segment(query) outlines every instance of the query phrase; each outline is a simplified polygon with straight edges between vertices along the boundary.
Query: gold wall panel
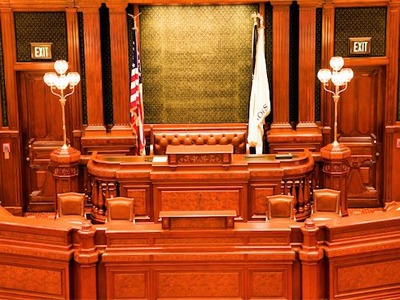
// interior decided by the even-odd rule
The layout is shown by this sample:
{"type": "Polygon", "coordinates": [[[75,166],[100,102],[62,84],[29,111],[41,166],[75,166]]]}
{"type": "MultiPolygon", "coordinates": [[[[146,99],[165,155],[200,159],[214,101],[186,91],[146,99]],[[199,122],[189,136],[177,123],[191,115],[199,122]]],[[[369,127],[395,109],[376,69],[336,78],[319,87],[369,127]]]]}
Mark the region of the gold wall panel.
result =
{"type": "Polygon", "coordinates": [[[187,123],[202,123],[247,122],[252,69],[252,32],[253,22],[251,16],[257,9],[257,5],[207,5],[203,6],[140,6],[140,35],[144,99],[145,123],[174,123],[178,124],[187,123]]]}

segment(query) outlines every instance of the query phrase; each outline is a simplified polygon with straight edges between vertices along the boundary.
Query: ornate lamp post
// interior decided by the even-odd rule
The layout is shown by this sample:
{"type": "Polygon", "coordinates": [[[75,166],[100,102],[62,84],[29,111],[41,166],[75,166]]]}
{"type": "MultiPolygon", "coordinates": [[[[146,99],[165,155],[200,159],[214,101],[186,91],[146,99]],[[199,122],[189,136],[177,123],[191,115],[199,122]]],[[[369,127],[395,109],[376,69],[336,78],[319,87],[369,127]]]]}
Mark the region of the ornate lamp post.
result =
{"type": "Polygon", "coordinates": [[[334,139],[333,143],[327,145],[321,149],[321,155],[324,161],[323,169],[324,175],[324,187],[339,190],[341,191],[340,196],[341,198],[340,203],[342,216],[347,216],[347,176],[350,170],[348,159],[350,158],[351,152],[348,147],[338,142],[337,133],[337,106],[340,98],[340,94],[347,89],[348,84],[354,76],[353,71],[349,68],[342,68],[344,64],[343,58],[338,56],[330,58],[330,64],[332,71],[328,69],[323,69],[319,70],[317,76],[323,85],[324,90],[333,95],[334,105],[334,139]],[[329,81],[331,81],[334,87],[332,90],[328,89],[329,81]]]}
{"type": "Polygon", "coordinates": [[[80,75],[76,72],[70,72],[66,74],[68,67],[68,63],[64,60],[57,60],[54,64],[54,68],[56,72],[49,72],[44,74],[44,82],[50,87],[51,93],[58,97],[61,105],[62,113],[63,139],[63,146],[54,150],[50,155],[51,164],[49,166],[55,180],[56,194],[73,191],[78,191],[78,165],[80,158],[80,151],[77,150],[67,145],[66,137],[65,110],[66,98],[74,93],[75,88],[80,81],[80,75]]]}
{"type": "Polygon", "coordinates": [[[68,63],[64,60],[57,60],[54,64],[54,69],[58,73],[52,72],[45,73],[44,78],[44,82],[50,87],[52,94],[56,95],[59,99],[61,105],[62,111],[63,140],[63,146],[61,147],[63,150],[67,150],[69,146],[67,145],[66,140],[65,110],[66,98],[74,93],[75,87],[80,81],[80,77],[79,73],[75,72],[69,72],[66,76],[66,72],[68,68],[68,63]],[[65,90],[69,85],[70,92],[65,94],[65,90]]]}
{"type": "Polygon", "coordinates": [[[338,146],[337,135],[337,105],[339,101],[340,97],[340,93],[346,90],[348,84],[353,77],[353,73],[352,69],[348,68],[342,68],[344,64],[344,61],[342,57],[332,57],[330,60],[330,65],[332,69],[332,73],[329,69],[319,69],[317,76],[323,85],[325,91],[329,92],[333,95],[334,105],[334,139],[333,146],[336,147],[338,146]],[[334,86],[333,90],[328,90],[328,84],[331,79],[334,86]]]}

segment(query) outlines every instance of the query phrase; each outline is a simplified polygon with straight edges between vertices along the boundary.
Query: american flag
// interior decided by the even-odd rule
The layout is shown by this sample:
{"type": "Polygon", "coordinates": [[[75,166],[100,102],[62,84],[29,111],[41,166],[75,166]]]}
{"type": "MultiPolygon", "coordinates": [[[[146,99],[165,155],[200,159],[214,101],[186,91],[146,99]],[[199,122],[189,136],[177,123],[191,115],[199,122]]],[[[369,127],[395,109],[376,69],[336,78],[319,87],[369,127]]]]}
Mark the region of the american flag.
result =
{"type": "Polygon", "coordinates": [[[137,139],[136,155],[146,155],[145,148],[146,141],[144,133],[144,118],[143,105],[142,88],[141,67],[140,58],[137,41],[136,34],[136,28],[133,31],[133,46],[134,54],[131,73],[130,86],[130,110],[131,124],[133,131],[136,133],[137,139]]]}

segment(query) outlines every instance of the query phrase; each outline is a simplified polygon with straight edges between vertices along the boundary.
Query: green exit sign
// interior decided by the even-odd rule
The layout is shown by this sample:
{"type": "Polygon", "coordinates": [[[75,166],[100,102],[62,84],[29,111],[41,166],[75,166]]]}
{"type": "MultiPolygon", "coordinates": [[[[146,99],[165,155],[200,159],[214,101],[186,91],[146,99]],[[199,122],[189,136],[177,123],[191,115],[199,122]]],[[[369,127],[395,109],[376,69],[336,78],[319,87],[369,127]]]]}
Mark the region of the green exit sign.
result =
{"type": "Polygon", "coordinates": [[[31,43],[31,58],[34,59],[52,59],[52,43],[31,43]]]}

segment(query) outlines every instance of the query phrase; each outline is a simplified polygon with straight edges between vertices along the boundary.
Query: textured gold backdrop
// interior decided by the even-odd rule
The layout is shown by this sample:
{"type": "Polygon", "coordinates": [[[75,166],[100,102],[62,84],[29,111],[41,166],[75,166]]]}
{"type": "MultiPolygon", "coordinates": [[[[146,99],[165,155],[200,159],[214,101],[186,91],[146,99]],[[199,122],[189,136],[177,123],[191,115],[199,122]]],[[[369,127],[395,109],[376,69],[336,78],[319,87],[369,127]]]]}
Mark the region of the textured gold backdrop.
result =
{"type": "Polygon", "coordinates": [[[140,24],[141,50],[144,98],[145,123],[194,123],[247,122],[252,68],[252,22],[251,14],[258,10],[256,5],[213,5],[209,6],[141,6],[140,24]]]}

